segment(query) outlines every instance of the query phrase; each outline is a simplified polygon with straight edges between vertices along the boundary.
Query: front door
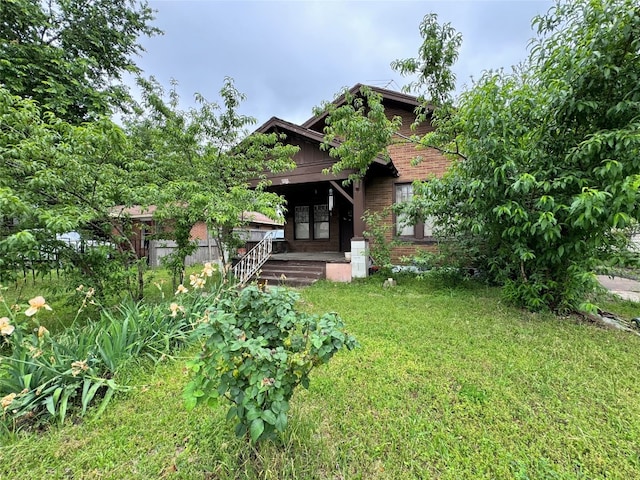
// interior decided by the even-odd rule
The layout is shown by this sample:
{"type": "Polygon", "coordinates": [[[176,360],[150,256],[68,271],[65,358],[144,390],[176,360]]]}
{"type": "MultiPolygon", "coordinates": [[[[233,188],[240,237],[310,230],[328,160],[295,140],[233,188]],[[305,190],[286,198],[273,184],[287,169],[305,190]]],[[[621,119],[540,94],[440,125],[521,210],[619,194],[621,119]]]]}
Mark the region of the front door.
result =
{"type": "Polygon", "coordinates": [[[353,208],[351,203],[340,197],[340,206],[339,210],[340,218],[339,224],[340,244],[340,252],[346,252],[351,251],[351,240],[353,237],[354,232],[353,215],[353,208]]]}

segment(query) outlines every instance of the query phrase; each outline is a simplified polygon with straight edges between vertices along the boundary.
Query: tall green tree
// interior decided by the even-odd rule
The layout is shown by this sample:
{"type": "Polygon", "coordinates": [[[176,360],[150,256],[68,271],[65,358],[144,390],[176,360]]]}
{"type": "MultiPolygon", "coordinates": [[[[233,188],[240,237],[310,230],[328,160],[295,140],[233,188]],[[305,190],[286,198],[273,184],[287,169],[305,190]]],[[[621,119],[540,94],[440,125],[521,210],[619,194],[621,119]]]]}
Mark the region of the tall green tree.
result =
{"type": "Polygon", "coordinates": [[[465,233],[469,239],[481,239],[486,266],[492,277],[503,285],[507,297],[532,310],[549,308],[560,311],[594,308],[585,301],[595,284],[593,269],[600,264],[613,264],[623,261],[627,239],[624,229],[639,218],[640,153],[640,10],[634,1],[620,0],[596,2],[583,0],[559,1],[546,15],[533,19],[538,35],[532,44],[530,57],[522,67],[510,73],[488,72],[459,99],[456,115],[449,122],[457,131],[455,141],[466,158],[456,162],[445,180],[425,183],[422,190],[423,209],[437,215],[443,225],[465,233]]]}
{"type": "Polygon", "coordinates": [[[4,0],[0,4],[0,82],[13,94],[36,100],[42,109],[53,112],[60,118],[76,124],[111,112],[128,101],[127,89],[120,85],[124,72],[139,72],[132,58],[143,50],[138,39],[142,35],[158,35],[160,30],[150,25],[154,14],[145,1],[126,0],[4,0]]]}
{"type": "Polygon", "coordinates": [[[549,309],[560,311],[594,308],[586,301],[595,284],[594,266],[624,261],[627,238],[624,229],[640,218],[638,191],[640,184],[640,9],[633,0],[559,0],[549,12],[532,20],[538,36],[532,41],[529,59],[513,71],[486,72],[448,108],[446,90],[452,84],[434,79],[440,70],[450,68],[450,62],[442,62],[438,38],[450,38],[445,57],[453,59],[449,46],[455,46],[457,36],[444,25],[439,32],[434,16],[424,17],[434,34],[425,37],[418,58],[395,62],[401,73],[417,75],[421,97],[435,103],[434,120],[438,130],[424,137],[412,139],[421,147],[435,147],[451,155],[453,164],[446,177],[416,184],[414,200],[403,210],[415,218],[433,216],[443,238],[462,240],[474,248],[475,261],[481,263],[492,279],[503,285],[506,297],[531,310],[549,309]]]}
{"type": "Polygon", "coordinates": [[[42,273],[52,268],[65,268],[81,277],[80,282],[94,287],[101,293],[120,292],[129,285],[134,296],[139,297],[142,290],[141,282],[129,283],[130,266],[137,262],[139,278],[144,266],[136,259],[129,235],[122,229],[128,225],[113,219],[109,208],[115,205],[144,203],[149,189],[141,180],[139,165],[134,165],[128,141],[122,130],[106,117],[129,101],[126,88],[120,84],[123,73],[139,71],[131,58],[142,51],[138,36],[158,34],[159,30],[150,25],[153,15],[147,3],[130,0],[5,0],[0,5],[0,165],[0,277],[10,276],[21,263],[42,273]],[[82,237],[107,244],[103,249],[92,248],[83,252],[57,240],[57,236],[72,231],[79,232],[82,237]]]}
{"type": "Polygon", "coordinates": [[[292,158],[299,148],[281,143],[281,136],[274,134],[248,133],[247,128],[255,123],[255,118],[239,114],[238,109],[245,97],[236,88],[232,79],[226,78],[220,91],[221,104],[210,102],[196,93],[197,107],[182,111],[174,83],[167,97],[158,82],[141,79],[144,110],[140,116],[130,117],[127,121],[127,128],[136,146],[140,160],[146,163],[147,183],[155,186],[156,220],[169,226],[161,235],[176,242],[177,247],[170,259],[170,265],[179,281],[184,277],[184,258],[196,248],[190,236],[190,229],[198,222],[204,222],[212,233],[223,264],[227,263],[229,250],[237,244],[236,230],[248,223],[246,211],[257,211],[276,219],[282,205],[282,197],[264,189],[269,183],[264,179],[267,171],[275,172],[293,168],[292,158]]]}
{"type": "Polygon", "coordinates": [[[364,177],[370,164],[379,156],[388,158],[387,148],[393,140],[396,132],[401,124],[401,117],[387,118],[380,94],[363,85],[355,95],[346,89],[341,92],[345,101],[338,106],[333,102],[325,102],[313,112],[318,115],[326,113],[326,125],[324,131],[324,140],[320,147],[328,151],[330,156],[337,160],[330,169],[334,173],[349,169],[356,171],[348,177],[348,182],[364,177]]]}
{"type": "Polygon", "coordinates": [[[124,268],[130,264],[132,248],[120,226],[110,214],[110,207],[120,204],[135,204],[143,202],[148,188],[143,184],[135,184],[137,165],[131,161],[128,141],[122,129],[107,119],[79,125],[73,125],[48,112],[44,112],[35,101],[21,98],[0,87],[0,205],[0,279],[10,278],[23,264],[44,274],[51,269],[68,268],[79,275],[81,283],[95,287],[101,293],[111,293],[121,286],[115,279],[127,280],[122,270],[116,272],[113,256],[121,254],[124,268]],[[82,253],[75,247],[58,240],[58,235],[75,231],[90,239],[101,240],[111,246],[82,253]],[[115,249],[115,245],[123,245],[119,252],[115,249]]]}

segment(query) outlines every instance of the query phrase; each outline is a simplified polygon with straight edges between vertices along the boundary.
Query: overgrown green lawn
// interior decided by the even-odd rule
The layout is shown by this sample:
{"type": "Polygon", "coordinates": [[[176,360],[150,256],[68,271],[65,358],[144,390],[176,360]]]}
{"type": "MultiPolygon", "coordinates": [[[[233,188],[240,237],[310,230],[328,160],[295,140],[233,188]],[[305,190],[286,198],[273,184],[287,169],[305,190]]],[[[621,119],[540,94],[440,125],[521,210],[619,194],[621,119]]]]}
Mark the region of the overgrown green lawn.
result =
{"type": "Polygon", "coordinates": [[[340,353],[329,365],[313,372],[310,389],[295,394],[289,430],[279,444],[266,443],[253,450],[233,435],[233,426],[223,419],[228,408],[184,410],[180,394],[186,379],[182,360],[164,363],[154,371],[139,371],[136,390],[113,401],[104,415],[38,434],[23,432],[3,439],[8,443],[0,449],[0,478],[95,478],[294,479],[517,478],[522,479],[637,478],[640,471],[640,385],[637,365],[640,337],[611,331],[569,319],[524,313],[501,304],[498,291],[478,286],[454,289],[440,288],[432,283],[400,280],[395,288],[383,289],[379,280],[343,285],[323,282],[303,291],[307,307],[315,312],[338,311],[361,343],[360,350],[340,353]]]}

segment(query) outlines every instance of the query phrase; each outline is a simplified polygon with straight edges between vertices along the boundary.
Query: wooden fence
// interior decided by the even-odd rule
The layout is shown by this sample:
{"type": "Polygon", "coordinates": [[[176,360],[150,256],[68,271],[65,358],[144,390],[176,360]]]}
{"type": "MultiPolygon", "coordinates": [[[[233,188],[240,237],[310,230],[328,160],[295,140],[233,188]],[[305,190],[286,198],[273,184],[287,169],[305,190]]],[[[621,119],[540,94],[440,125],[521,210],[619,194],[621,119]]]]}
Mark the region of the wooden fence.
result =
{"type": "MultiPolygon", "coordinates": [[[[200,240],[196,251],[185,259],[185,265],[202,264],[206,262],[217,262],[220,258],[219,251],[213,241],[200,240]]],[[[153,240],[149,242],[149,248],[148,252],[149,258],[149,266],[154,267],[162,266],[161,259],[174,251],[176,247],[176,243],[172,241],[160,240],[153,240]]]]}
{"type": "MultiPolygon", "coordinates": [[[[198,240],[198,247],[196,251],[185,259],[185,265],[202,264],[206,262],[219,262],[221,258],[220,252],[213,239],[198,240]]],[[[175,242],[164,240],[151,240],[149,244],[148,254],[149,258],[149,266],[154,267],[161,266],[161,258],[172,253],[176,247],[175,242]]],[[[258,242],[262,240],[267,232],[272,230],[248,229],[239,232],[240,238],[249,244],[258,242]]]]}

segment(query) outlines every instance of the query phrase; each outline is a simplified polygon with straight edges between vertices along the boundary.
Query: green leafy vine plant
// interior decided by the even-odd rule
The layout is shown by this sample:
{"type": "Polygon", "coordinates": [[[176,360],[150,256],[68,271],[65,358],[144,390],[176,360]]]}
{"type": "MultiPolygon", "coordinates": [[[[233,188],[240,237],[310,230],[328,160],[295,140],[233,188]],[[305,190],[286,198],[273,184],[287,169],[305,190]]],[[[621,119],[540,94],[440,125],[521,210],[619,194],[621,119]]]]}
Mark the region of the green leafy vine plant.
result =
{"type": "Polygon", "coordinates": [[[320,316],[297,311],[294,306],[300,297],[296,292],[282,288],[272,288],[266,291],[253,285],[241,291],[230,290],[207,315],[199,329],[203,341],[202,350],[198,357],[187,364],[194,375],[183,392],[187,408],[193,408],[199,403],[214,405],[221,398],[231,403],[227,416],[227,421],[238,420],[234,431],[238,437],[247,437],[253,442],[270,439],[285,431],[288,421],[289,402],[298,384],[308,389],[310,373],[314,367],[327,363],[335,353],[345,347],[350,350],[358,345],[356,339],[346,331],[343,321],[335,312],[320,316]]]}
{"type": "Polygon", "coordinates": [[[370,242],[369,249],[371,258],[375,265],[383,276],[387,276],[391,272],[392,264],[392,248],[403,244],[401,240],[392,239],[393,224],[390,219],[392,211],[389,206],[381,211],[365,211],[362,217],[368,227],[363,233],[364,237],[370,242]]]}

